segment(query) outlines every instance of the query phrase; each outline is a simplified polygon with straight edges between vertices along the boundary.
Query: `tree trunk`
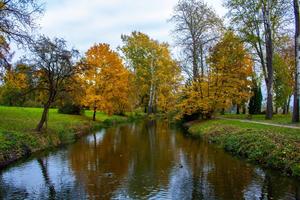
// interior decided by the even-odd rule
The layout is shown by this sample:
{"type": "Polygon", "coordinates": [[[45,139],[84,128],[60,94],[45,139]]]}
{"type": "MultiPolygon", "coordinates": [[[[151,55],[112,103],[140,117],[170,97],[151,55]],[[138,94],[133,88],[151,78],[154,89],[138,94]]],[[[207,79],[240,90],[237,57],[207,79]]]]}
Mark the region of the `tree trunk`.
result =
{"type": "Polygon", "coordinates": [[[298,0],[294,0],[294,5],[295,25],[295,55],[296,63],[295,79],[294,98],[293,115],[292,122],[295,122],[293,123],[299,122],[299,116],[300,90],[300,23],[299,8],[299,4],[298,0]]]}
{"type": "Polygon", "coordinates": [[[97,107],[94,107],[93,112],[93,121],[96,121],[96,115],[97,107]]]}
{"type": "Polygon", "coordinates": [[[237,109],[236,114],[239,115],[240,113],[240,106],[241,105],[237,104],[237,109]]]}
{"type": "Polygon", "coordinates": [[[221,115],[225,115],[225,110],[226,109],[222,108],[221,115]]]}
{"type": "Polygon", "coordinates": [[[246,112],[246,105],[244,103],[242,110],[243,108],[242,112],[245,116],[246,112]]]}
{"type": "Polygon", "coordinates": [[[267,2],[263,4],[263,14],[265,33],[266,45],[266,59],[267,75],[266,79],[267,93],[267,105],[266,116],[265,118],[270,120],[273,116],[273,67],[273,63],[272,65],[273,59],[273,48],[272,33],[270,15],[270,0],[267,0],[267,2]]]}
{"type": "Polygon", "coordinates": [[[291,100],[291,96],[289,96],[287,103],[287,109],[286,107],[287,111],[286,109],[288,115],[290,112],[290,106],[291,100]]]}
{"type": "Polygon", "coordinates": [[[287,100],[284,104],[282,114],[285,115],[287,114],[287,100]]]}
{"type": "Polygon", "coordinates": [[[150,91],[150,96],[148,104],[148,114],[152,114],[153,112],[153,99],[154,87],[152,83],[151,82],[150,91]]]}
{"type": "Polygon", "coordinates": [[[47,119],[48,114],[51,103],[49,100],[48,103],[47,102],[44,106],[44,108],[41,119],[36,129],[38,132],[42,132],[41,131],[47,119]]]}
{"type": "Polygon", "coordinates": [[[154,106],[155,92],[154,77],[154,61],[152,58],[150,69],[151,67],[150,71],[151,69],[151,82],[149,94],[148,110],[148,114],[150,114],[154,113],[154,106]]]}

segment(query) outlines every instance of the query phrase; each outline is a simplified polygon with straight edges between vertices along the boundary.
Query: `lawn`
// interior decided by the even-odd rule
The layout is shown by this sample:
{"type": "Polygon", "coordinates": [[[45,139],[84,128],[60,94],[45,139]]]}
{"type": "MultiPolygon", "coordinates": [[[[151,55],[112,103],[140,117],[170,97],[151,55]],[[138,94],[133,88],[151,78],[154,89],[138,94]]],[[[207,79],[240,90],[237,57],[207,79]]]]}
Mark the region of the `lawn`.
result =
{"type": "Polygon", "coordinates": [[[5,165],[33,152],[73,142],[77,136],[90,132],[92,128],[102,126],[108,122],[116,121],[117,122],[123,122],[128,120],[128,117],[114,116],[109,116],[98,111],[96,116],[97,121],[93,123],[92,118],[93,113],[87,110],[84,115],[80,116],[74,115],[59,114],[56,108],[49,111],[49,117],[47,126],[42,133],[37,133],[35,129],[39,121],[42,114],[42,108],[33,108],[11,107],[0,106],[0,168],[5,165]]]}
{"type": "Polygon", "coordinates": [[[283,128],[266,125],[246,123],[232,120],[218,119],[214,120],[197,123],[191,126],[189,130],[192,134],[208,140],[217,144],[226,150],[232,153],[246,158],[253,162],[258,163],[265,167],[270,168],[279,169],[287,174],[300,177],[300,131],[296,129],[283,128]]]}
{"type": "Polygon", "coordinates": [[[224,114],[226,115],[221,115],[218,117],[233,119],[251,120],[255,121],[271,123],[286,125],[289,125],[300,126],[300,124],[293,124],[292,121],[292,116],[290,115],[286,115],[278,114],[274,115],[272,120],[267,120],[265,119],[265,115],[251,115],[251,116],[244,114],[238,114],[240,115],[234,114],[224,114]]]}

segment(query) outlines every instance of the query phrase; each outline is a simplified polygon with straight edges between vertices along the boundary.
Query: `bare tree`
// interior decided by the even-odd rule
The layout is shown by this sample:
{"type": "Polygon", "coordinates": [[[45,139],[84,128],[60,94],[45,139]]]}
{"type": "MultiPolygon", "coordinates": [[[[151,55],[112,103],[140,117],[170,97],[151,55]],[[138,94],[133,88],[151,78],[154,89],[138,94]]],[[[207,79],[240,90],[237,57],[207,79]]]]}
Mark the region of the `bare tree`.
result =
{"type": "Polygon", "coordinates": [[[292,121],[295,122],[299,122],[299,113],[300,93],[300,22],[299,5],[299,1],[297,0],[295,0],[293,1],[294,5],[295,25],[295,56],[296,62],[295,80],[294,97],[293,116],[292,121]]]}
{"type": "Polygon", "coordinates": [[[33,64],[38,80],[37,89],[43,92],[44,96],[44,108],[42,116],[40,121],[36,129],[37,131],[41,131],[45,122],[46,122],[49,109],[56,100],[58,96],[63,92],[67,91],[72,81],[74,76],[77,72],[77,68],[74,64],[74,57],[78,56],[78,51],[73,49],[68,51],[66,43],[63,39],[56,38],[52,41],[48,38],[43,36],[39,40],[35,42],[32,49],[33,55],[33,64]]]}
{"type": "Polygon", "coordinates": [[[23,44],[30,40],[31,40],[30,34],[36,27],[35,21],[38,16],[43,12],[43,5],[37,0],[0,0],[0,35],[4,37],[8,41],[13,40],[19,44],[23,44]]]}
{"type": "Polygon", "coordinates": [[[222,21],[212,9],[205,3],[201,0],[180,0],[175,8],[174,13],[170,21],[176,24],[175,25],[174,34],[176,38],[176,43],[182,48],[183,52],[184,59],[183,63],[189,64],[184,66],[184,71],[189,75],[191,79],[197,79],[201,74],[202,78],[205,74],[206,58],[210,45],[220,36],[220,30],[222,29],[223,25],[222,21]]]}

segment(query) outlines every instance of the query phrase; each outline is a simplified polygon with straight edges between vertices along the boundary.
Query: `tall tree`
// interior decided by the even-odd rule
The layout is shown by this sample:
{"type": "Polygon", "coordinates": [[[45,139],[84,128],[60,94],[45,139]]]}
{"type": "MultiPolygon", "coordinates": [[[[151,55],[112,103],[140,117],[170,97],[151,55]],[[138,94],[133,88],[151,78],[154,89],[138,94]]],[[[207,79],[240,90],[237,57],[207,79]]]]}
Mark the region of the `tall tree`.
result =
{"type": "Polygon", "coordinates": [[[187,86],[183,94],[181,103],[179,105],[180,115],[191,115],[198,112],[209,119],[215,111],[219,111],[228,108],[234,104],[240,104],[248,100],[251,94],[250,91],[251,82],[250,80],[252,73],[253,64],[249,54],[246,50],[242,41],[232,31],[228,31],[212,50],[211,54],[208,60],[210,65],[209,74],[204,77],[203,81],[193,81],[191,86],[187,86]]]}
{"type": "Polygon", "coordinates": [[[293,1],[294,5],[295,25],[295,57],[296,61],[295,74],[295,79],[294,98],[293,115],[292,120],[294,122],[299,122],[299,118],[300,96],[300,18],[299,5],[299,1],[297,0],[295,0],[293,1]]]}
{"type": "Polygon", "coordinates": [[[182,46],[184,61],[185,59],[185,65],[183,65],[183,70],[194,80],[198,78],[204,76],[206,68],[206,58],[208,54],[208,50],[212,45],[220,36],[220,31],[223,25],[221,20],[214,11],[214,10],[201,0],[180,0],[175,8],[173,17],[171,18],[171,22],[175,23],[174,35],[175,35],[177,43],[181,48],[182,46]]]}
{"type": "Polygon", "coordinates": [[[289,108],[294,86],[294,69],[295,65],[294,58],[294,45],[290,46],[286,46],[288,47],[283,49],[280,53],[276,53],[273,60],[274,70],[274,80],[275,104],[277,108],[282,108],[285,115],[289,110],[289,108]]]}
{"type": "Polygon", "coordinates": [[[140,101],[140,105],[147,107],[148,115],[156,112],[158,105],[161,108],[165,108],[169,107],[171,102],[174,102],[172,96],[175,94],[181,79],[180,70],[178,65],[171,57],[168,44],[162,43],[162,44],[152,39],[145,34],[138,32],[133,32],[130,36],[123,35],[122,38],[124,44],[121,49],[124,55],[129,67],[133,71],[134,77],[134,83],[136,87],[137,94],[140,101]]]}
{"type": "Polygon", "coordinates": [[[69,90],[71,84],[74,80],[74,76],[77,72],[74,58],[78,55],[78,51],[73,49],[69,50],[66,44],[65,40],[57,38],[53,40],[46,37],[42,36],[35,42],[32,48],[33,58],[32,57],[33,63],[34,69],[33,69],[36,75],[38,83],[36,89],[40,90],[43,96],[42,101],[44,108],[41,119],[36,129],[37,131],[41,131],[47,119],[49,109],[53,103],[57,100],[57,98],[61,93],[69,90]]]}
{"type": "Polygon", "coordinates": [[[83,104],[92,108],[94,112],[93,116],[93,120],[96,121],[96,111],[99,110],[111,115],[114,114],[122,114],[130,109],[129,102],[129,95],[130,91],[129,80],[130,73],[124,66],[120,57],[118,54],[110,49],[109,45],[105,44],[96,44],[89,49],[86,53],[85,57],[85,61],[87,68],[84,73],[79,76],[82,80],[86,87],[86,93],[83,99],[83,104]]]}
{"type": "Polygon", "coordinates": [[[273,81],[274,77],[273,72],[273,64],[274,38],[278,36],[278,32],[280,31],[282,27],[286,25],[289,11],[289,2],[285,0],[274,1],[272,0],[253,0],[249,1],[241,0],[226,0],[225,3],[226,7],[229,8],[229,15],[235,27],[244,40],[248,42],[254,51],[258,58],[261,66],[264,77],[267,90],[267,104],[266,119],[271,119],[273,114],[273,81]]]}

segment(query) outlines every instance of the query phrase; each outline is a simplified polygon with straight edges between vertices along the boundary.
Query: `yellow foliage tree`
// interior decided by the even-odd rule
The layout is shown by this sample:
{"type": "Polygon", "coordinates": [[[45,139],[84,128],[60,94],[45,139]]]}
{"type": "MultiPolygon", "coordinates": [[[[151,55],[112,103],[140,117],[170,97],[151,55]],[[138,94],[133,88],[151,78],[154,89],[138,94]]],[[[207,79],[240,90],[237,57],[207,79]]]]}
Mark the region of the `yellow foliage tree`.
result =
{"type": "Polygon", "coordinates": [[[200,113],[208,118],[210,118],[215,111],[228,108],[234,104],[240,104],[246,102],[251,95],[250,89],[251,87],[251,76],[253,72],[253,63],[242,42],[232,31],[227,31],[222,38],[215,46],[212,50],[209,59],[209,67],[208,72],[204,77],[200,77],[185,88],[178,108],[181,110],[179,117],[183,117],[185,115],[191,115],[195,113],[200,113]]]}
{"type": "Polygon", "coordinates": [[[96,111],[102,111],[110,115],[115,114],[121,114],[129,109],[129,78],[130,74],[128,70],[123,66],[122,61],[117,53],[111,50],[108,44],[96,44],[87,51],[86,54],[85,61],[87,68],[80,76],[85,84],[86,90],[85,95],[83,99],[83,105],[88,106],[94,110],[93,120],[96,120],[96,111]]]}
{"type": "Polygon", "coordinates": [[[146,34],[138,32],[134,32],[129,36],[122,35],[122,39],[125,45],[121,49],[127,60],[130,68],[132,69],[134,76],[134,83],[136,90],[136,95],[140,105],[145,107],[145,111],[147,110],[149,114],[155,113],[158,108],[160,111],[167,112],[175,105],[177,90],[181,80],[181,70],[177,63],[171,57],[168,44],[159,42],[152,39],[146,34]]]}

